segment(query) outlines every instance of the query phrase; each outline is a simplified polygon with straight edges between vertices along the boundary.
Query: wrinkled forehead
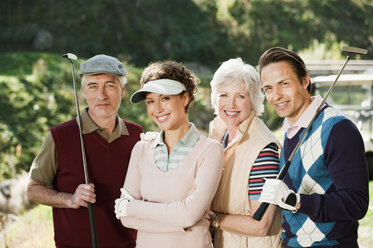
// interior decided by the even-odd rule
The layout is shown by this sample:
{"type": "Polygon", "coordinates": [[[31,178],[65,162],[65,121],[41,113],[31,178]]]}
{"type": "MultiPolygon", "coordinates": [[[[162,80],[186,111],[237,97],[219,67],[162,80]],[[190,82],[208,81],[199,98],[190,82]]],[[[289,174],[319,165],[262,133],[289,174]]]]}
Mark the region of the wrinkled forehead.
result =
{"type": "Polygon", "coordinates": [[[120,78],[114,75],[110,74],[96,74],[94,75],[83,75],[82,80],[82,86],[88,83],[100,83],[105,82],[103,83],[109,82],[113,82],[117,84],[120,84],[120,78]]]}

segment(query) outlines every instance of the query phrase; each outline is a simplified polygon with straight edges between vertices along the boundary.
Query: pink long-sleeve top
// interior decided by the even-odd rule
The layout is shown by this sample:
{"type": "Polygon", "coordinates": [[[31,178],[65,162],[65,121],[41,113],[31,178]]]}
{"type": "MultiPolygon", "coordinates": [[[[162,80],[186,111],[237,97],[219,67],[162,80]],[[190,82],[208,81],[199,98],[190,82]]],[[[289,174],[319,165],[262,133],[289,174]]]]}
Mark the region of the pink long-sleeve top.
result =
{"type": "Polygon", "coordinates": [[[210,205],[218,186],[221,175],[224,155],[222,146],[218,143],[201,135],[200,139],[186,158],[174,169],[163,173],[157,166],[154,160],[154,150],[151,146],[152,141],[139,141],[133,149],[127,174],[124,185],[125,189],[136,198],[127,205],[127,216],[120,219],[124,226],[138,230],[137,247],[168,248],[180,247],[211,248],[211,238],[209,232],[209,215],[210,205]]]}

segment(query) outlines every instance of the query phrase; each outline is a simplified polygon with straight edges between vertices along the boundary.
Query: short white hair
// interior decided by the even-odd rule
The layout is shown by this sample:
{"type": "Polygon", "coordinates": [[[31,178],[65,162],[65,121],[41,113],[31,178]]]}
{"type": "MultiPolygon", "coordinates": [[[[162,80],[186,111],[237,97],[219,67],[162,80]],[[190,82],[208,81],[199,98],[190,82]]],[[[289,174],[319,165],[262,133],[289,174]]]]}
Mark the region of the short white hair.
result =
{"type": "Polygon", "coordinates": [[[218,113],[217,106],[217,90],[220,85],[229,85],[235,86],[239,84],[244,83],[247,91],[251,99],[251,102],[256,113],[259,117],[264,111],[264,95],[262,91],[262,87],[259,74],[253,66],[244,63],[241,58],[236,58],[234,59],[230,59],[222,63],[215,73],[211,82],[210,81],[211,91],[211,100],[212,106],[216,114],[218,113]]]}
{"type": "MultiPolygon", "coordinates": [[[[112,76],[114,76],[119,79],[119,80],[121,87],[124,87],[127,82],[127,80],[125,76],[120,76],[114,75],[112,76]]],[[[83,87],[85,83],[85,76],[87,75],[83,74],[81,80],[81,87],[83,87]]],[[[112,74],[110,74],[108,75],[112,75],[112,74]]]]}

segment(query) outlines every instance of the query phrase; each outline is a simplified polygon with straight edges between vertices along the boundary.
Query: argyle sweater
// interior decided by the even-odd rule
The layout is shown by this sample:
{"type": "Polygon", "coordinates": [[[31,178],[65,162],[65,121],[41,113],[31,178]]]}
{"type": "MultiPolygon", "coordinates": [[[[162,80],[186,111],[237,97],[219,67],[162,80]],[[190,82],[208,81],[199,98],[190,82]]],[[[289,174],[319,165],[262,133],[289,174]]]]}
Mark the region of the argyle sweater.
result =
{"type": "MultiPolygon", "coordinates": [[[[284,244],[288,247],[358,247],[357,240],[358,219],[363,218],[369,205],[367,164],[364,153],[364,145],[360,134],[354,124],[339,111],[327,105],[318,115],[308,132],[300,148],[294,157],[284,180],[288,187],[301,194],[301,206],[297,213],[286,210],[282,210],[282,225],[284,230],[282,237],[284,244]]],[[[280,169],[285,164],[304,131],[304,127],[293,138],[289,139],[285,135],[283,148],[280,161],[280,169]]]]}

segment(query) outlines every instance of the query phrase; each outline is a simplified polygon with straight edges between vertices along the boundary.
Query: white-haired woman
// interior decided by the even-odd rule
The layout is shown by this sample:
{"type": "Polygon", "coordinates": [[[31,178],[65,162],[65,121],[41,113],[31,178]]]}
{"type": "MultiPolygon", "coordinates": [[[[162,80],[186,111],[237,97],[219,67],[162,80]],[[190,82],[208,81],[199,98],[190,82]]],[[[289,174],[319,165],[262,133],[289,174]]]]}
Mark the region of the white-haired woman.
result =
{"type": "Polygon", "coordinates": [[[251,217],[260,205],[259,199],[261,188],[264,183],[264,178],[275,178],[279,170],[279,154],[280,144],[265,124],[258,118],[264,110],[263,102],[264,98],[261,88],[261,84],[259,75],[255,68],[243,62],[240,57],[223,62],[216,72],[210,84],[212,90],[211,97],[212,105],[217,116],[210,124],[210,137],[220,142],[224,148],[224,169],[218,189],[212,204],[211,222],[214,229],[214,248],[247,247],[282,247],[280,235],[281,231],[280,214],[276,206],[270,205],[261,221],[257,221],[251,217]]]}

